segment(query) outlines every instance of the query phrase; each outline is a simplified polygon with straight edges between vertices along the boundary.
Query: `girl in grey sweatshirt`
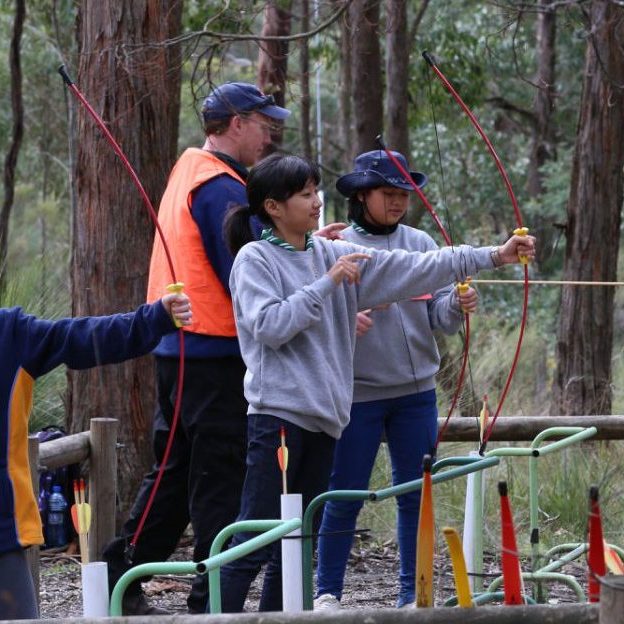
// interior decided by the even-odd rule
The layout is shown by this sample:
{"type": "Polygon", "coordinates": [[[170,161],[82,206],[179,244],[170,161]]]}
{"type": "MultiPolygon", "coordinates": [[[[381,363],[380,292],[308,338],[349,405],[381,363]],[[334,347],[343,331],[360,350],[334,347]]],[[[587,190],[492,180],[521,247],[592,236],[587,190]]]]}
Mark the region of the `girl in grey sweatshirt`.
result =
{"type": "MultiPolygon", "coordinates": [[[[357,334],[354,362],[354,393],[349,422],[337,444],[329,489],[367,489],[381,440],[385,435],[392,466],[393,485],[417,479],[422,476],[422,462],[424,454],[433,454],[437,430],[437,409],[435,377],[439,369],[440,359],[433,331],[439,330],[447,334],[455,333],[460,328],[464,310],[471,311],[476,307],[477,294],[471,287],[462,295],[450,284],[419,297],[358,313],[357,334]]],[[[408,209],[411,186],[384,151],[376,150],[359,155],[355,160],[354,171],[337,179],[337,189],[349,199],[349,217],[352,225],[342,232],[344,240],[375,249],[429,252],[439,248],[428,234],[400,223],[408,209]]],[[[345,573],[357,519],[362,503],[358,501],[328,501],[324,508],[319,540],[317,608],[337,608],[342,595],[345,573]]],[[[415,491],[397,497],[397,531],[400,559],[400,586],[397,604],[399,608],[412,604],[415,599],[416,541],[421,492],[415,491]]],[[[412,179],[421,188],[428,178],[420,172],[411,172],[412,179]]],[[[404,156],[395,151],[394,155],[408,171],[404,156]]]]}
{"type": "MultiPolygon", "coordinates": [[[[285,426],[289,452],[288,491],[302,493],[304,507],[316,496],[327,489],[335,443],[347,425],[353,393],[353,365],[357,311],[427,294],[452,282],[500,264],[518,262],[518,254],[535,255],[533,237],[512,237],[501,248],[464,246],[425,252],[389,251],[366,248],[342,241],[331,241],[309,234],[318,226],[321,204],[316,190],[320,177],[316,167],[303,158],[275,154],[258,163],[250,172],[247,184],[248,206],[234,207],[226,219],[225,236],[236,258],[229,278],[241,351],[247,368],[244,386],[249,405],[247,474],[242,494],[239,520],[279,518],[281,478],[276,456],[281,426],[285,426]],[[254,241],[249,220],[256,215],[267,227],[259,241],[254,241]]],[[[263,564],[269,561],[259,610],[281,610],[281,575],[278,545],[272,545],[222,567],[222,607],[224,612],[241,612],[250,585],[263,564]]],[[[250,539],[248,533],[233,537],[232,546],[250,539]]]]}

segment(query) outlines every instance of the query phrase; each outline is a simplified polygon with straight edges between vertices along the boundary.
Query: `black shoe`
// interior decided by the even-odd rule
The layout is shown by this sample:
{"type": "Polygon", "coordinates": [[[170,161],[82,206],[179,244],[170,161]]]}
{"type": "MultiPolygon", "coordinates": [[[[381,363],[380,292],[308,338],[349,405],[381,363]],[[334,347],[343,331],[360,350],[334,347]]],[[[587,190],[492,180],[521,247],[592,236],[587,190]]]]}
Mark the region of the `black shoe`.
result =
{"type": "Polygon", "coordinates": [[[168,615],[172,612],[150,605],[147,601],[143,593],[139,594],[133,594],[125,595],[122,601],[122,614],[126,616],[155,615],[168,615]]]}

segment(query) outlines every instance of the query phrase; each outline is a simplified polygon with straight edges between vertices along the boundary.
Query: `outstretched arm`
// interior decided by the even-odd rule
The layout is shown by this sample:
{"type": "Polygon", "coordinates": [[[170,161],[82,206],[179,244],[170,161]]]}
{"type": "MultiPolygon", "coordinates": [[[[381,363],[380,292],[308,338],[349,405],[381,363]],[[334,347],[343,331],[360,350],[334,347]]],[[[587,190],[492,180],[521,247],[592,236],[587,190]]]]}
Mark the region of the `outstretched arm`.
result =
{"type": "Polygon", "coordinates": [[[115,363],[147,354],[157,345],[163,335],[177,330],[170,316],[170,310],[179,310],[183,320],[189,311],[182,311],[186,306],[182,301],[183,295],[169,295],[166,304],[160,301],[140,306],[135,312],[96,317],[67,318],[56,321],[49,321],[26,315],[20,317],[18,331],[23,338],[20,342],[20,361],[23,368],[33,377],[40,376],[63,363],[71,368],[82,369],[104,364],[115,363]]]}

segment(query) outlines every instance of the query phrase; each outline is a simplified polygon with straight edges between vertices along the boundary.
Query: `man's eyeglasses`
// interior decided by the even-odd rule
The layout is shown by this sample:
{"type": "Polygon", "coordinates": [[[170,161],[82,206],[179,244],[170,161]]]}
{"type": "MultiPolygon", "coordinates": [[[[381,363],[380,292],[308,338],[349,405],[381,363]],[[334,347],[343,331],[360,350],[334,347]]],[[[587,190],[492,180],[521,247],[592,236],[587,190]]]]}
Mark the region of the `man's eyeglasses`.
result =
{"type": "Polygon", "coordinates": [[[283,126],[277,123],[272,123],[252,116],[252,114],[239,114],[240,117],[245,120],[256,124],[266,131],[272,134],[280,132],[283,126]]]}

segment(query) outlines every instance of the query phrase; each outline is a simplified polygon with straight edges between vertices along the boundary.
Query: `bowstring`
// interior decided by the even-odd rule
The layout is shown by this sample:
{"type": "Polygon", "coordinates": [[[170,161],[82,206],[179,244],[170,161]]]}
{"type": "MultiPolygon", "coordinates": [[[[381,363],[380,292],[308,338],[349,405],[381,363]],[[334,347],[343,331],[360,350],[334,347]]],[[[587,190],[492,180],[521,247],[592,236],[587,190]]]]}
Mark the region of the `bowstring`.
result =
{"type": "MultiPolygon", "coordinates": [[[[437,152],[437,157],[441,183],[440,187],[444,212],[452,249],[454,250],[454,243],[455,239],[448,203],[448,199],[445,175],[441,152],[441,147],[437,125],[437,121],[433,99],[432,81],[430,72],[428,69],[426,73],[427,78],[428,96],[433,126],[437,152]]],[[[476,397],[470,355],[470,350],[467,354],[468,372],[472,397],[476,397]]],[[[460,335],[465,344],[466,338],[465,317],[462,313],[460,335]]],[[[461,396],[458,401],[461,406],[461,396]]],[[[476,417],[478,422],[479,418],[477,413],[476,417]]]]}

